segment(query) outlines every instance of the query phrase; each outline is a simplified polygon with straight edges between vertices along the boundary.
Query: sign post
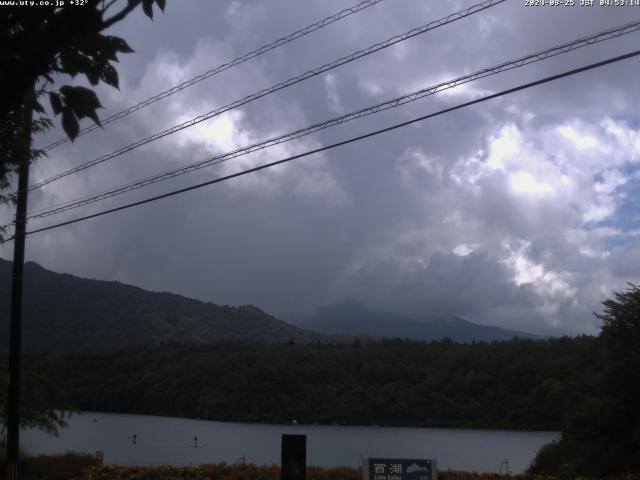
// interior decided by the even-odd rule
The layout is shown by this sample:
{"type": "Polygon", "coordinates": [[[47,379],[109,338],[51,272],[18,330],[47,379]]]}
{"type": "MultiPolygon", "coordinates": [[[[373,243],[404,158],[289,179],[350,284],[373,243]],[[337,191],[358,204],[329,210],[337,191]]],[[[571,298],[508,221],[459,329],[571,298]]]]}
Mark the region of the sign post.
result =
{"type": "Polygon", "coordinates": [[[282,434],[281,466],[281,480],[305,480],[306,476],[306,435],[282,434]]]}

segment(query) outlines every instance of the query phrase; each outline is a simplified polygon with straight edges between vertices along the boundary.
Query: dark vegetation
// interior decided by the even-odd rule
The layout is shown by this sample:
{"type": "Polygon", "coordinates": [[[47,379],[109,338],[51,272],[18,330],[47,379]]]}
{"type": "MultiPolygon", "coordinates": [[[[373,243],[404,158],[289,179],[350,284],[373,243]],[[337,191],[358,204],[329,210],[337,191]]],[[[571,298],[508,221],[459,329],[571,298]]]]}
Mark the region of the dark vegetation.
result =
{"type": "MultiPolygon", "coordinates": [[[[154,4],[164,12],[166,0],[129,0],[125,2],[97,0],[82,1],[81,8],[62,2],[54,7],[54,2],[33,2],[26,8],[26,2],[12,2],[16,5],[4,5],[0,17],[0,162],[0,203],[16,203],[14,260],[23,263],[22,248],[24,244],[24,220],[26,213],[29,163],[47,155],[44,150],[33,147],[31,138],[55,126],[48,115],[59,116],[64,133],[72,140],[78,136],[82,119],[89,118],[96,124],[101,124],[96,110],[102,107],[96,93],[90,88],[65,84],[61,78],[83,75],[93,87],[102,82],[115,88],[119,88],[119,77],[114,65],[118,60],[118,54],[134,52],[123,38],[105,34],[106,30],[121,21],[140,6],[149,19],[153,17],[154,4]],[[48,96],[51,113],[47,113],[41,99],[48,96]],[[17,182],[18,192],[11,192],[17,182]]],[[[0,404],[0,417],[3,435],[8,417],[16,420],[18,405],[21,410],[20,423],[29,426],[36,425],[46,430],[54,431],[64,424],[64,415],[41,404],[55,397],[46,396],[47,382],[32,382],[22,386],[15,358],[19,358],[20,335],[12,331],[12,369],[9,383],[3,378],[2,384],[8,384],[8,394],[0,404]],[[23,399],[20,405],[18,387],[22,392],[23,399]]],[[[15,422],[8,433],[6,462],[10,465],[6,471],[12,477],[17,474],[18,448],[18,426],[15,422]]],[[[16,270],[14,287],[22,287],[22,273],[16,270]]],[[[5,237],[8,225],[0,226],[0,242],[9,241],[5,237]]],[[[0,337],[8,338],[8,322],[3,322],[0,337]]],[[[0,315],[8,319],[8,310],[2,307],[0,315]]],[[[15,299],[24,304],[25,300],[20,292],[15,299]]],[[[7,342],[2,342],[2,348],[6,348],[7,342]]]]}
{"type": "Polygon", "coordinates": [[[427,343],[398,340],[344,344],[250,344],[226,342],[204,345],[172,343],[152,346],[134,346],[113,351],[34,354],[26,358],[27,369],[57,385],[68,403],[81,410],[155,414],[235,421],[325,423],[543,429],[562,429],[562,439],[543,448],[532,465],[530,473],[601,477],[640,472],[640,289],[634,285],[604,303],[601,336],[463,344],[445,340],[427,343]]]}
{"type": "MultiPolygon", "coordinates": [[[[222,463],[201,465],[196,467],[159,466],[155,467],[131,466],[97,466],[90,455],[70,453],[65,455],[30,457],[24,459],[25,473],[24,480],[168,480],[172,479],[193,480],[279,480],[281,476],[280,467],[276,465],[266,466],[258,466],[251,464],[243,464],[231,465],[222,463]]],[[[441,480],[564,480],[570,477],[546,476],[526,474],[514,476],[494,473],[477,473],[440,470],[437,476],[441,480]]],[[[330,468],[306,467],[306,480],[362,480],[362,469],[348,467],[330,468]]],[[[609,476],[613,480],[640,480],[639,475],[609,476]]]]}
{"type": "Polygon", "coordinates": [[[540,452],[531,471],[538,473],[553,473],[563,471],[601,477],[617,473],[633,472],[640,473],[640,287],[630,284],[627,290],[604,302],[604,313],[598,316],[603,322],[601,334],[598,339],[600,360],[593,359],[596,369],[590,394],[577,403],[565,421],[562,438],[559,442],[547,446],[540,452]]]}
{"type": "MultiPolygon", "coordinates": [[[[292,339],[298,342],[308,342],[327,337],[300,329],[281,321],[253,306],[220,306],[169,293],[156,293],[120,283],[85,279],[70,275],[51,272],[29,261],[25,266],[23,349],[27,351],[54,351],[106,349],[121,346],[172,341],[205,343],[220,340],[231,340],[247,342],[284,342],[292,339]]],[[[8,316],[10,295],[11,262],[0,259],[0,313],[8,316]]],[[[8,322],[0,322],[0,351],[7,349],[8,322]]]]}
{"type": "MultiPolygon", "coordinates": [[[[95,457],[87,453],[80,453],[71,452],[61,455],[44,455],[32,456],[24,454],[20,454],[20,462],[23,467],[21,480],[77,480],[90,478],[92,468],[95,469],[96,464],[95,457]]],[[[0,442],[0,478],[5,478],[1,475],[5,473],[5,445],[0,442]]]]}
{"type": "MultiPolygon", "coordinates": [[[[58,386],[46,378],[42,377],[29,370],[23,371],[21,386],[21,396],[20,411],[21,425],[26,428],[37,428],[54,435],[58,433],[59,427],[66,427],[66,418],[72,410],[58,386]],[[56,409],[50,408],[56,404],[56,409]]],[[[5,420],[7,416],[6,405],[6,391],[0,394],[0,433],[4,434],[5,420]]],[[[4,358],[0,365],[0,385],[7,385],[8,381],[7,375],[6,362],[4,358]]],[[[0,435],[0,455],[4,454],[2,439],[0,435]]]]}
{"type": "MultiPolygon", "coordinates": [[[[33,285],[43,285],[40,295],[27,289],[28,309],[40,308],[39,318],[50,321],[50,326],[31,337],[45,346],[49,342],[61,350],[76,337],[85,350],[29,354],[25,359],[25,406],[29,408],[35,425],[60,425],[60,421],[47,416],[56,408],[178,416],[233,421],[361,424],[499,428],[556,429],[564,431],[561,440],[542,449],[531,469],[531,473],[606,477],[640,470],[640,292],[634,285],[604,303],[601,336],[459,344],[447,339],[430,343],[404,340],[354,341],[338,344],[323,343],[312,337],[287,335],[299,331],[253,307],[220,307],[169,294],[155,294],[114,282],[95,282],[49,272],[32,263],[28,271],[33,285]],[[229,315],[224,322],[233,329],[232,340],[248,337],[253,343],[218,340],[211,344],[189,343],[193,336],[178,336],[179,342],[162,343],[164,336],[151,337],[152,344],[112,348],[107,332],[137,331],[135,339],[149,339],[149,324],[162,329],[172,314],[180,328],[166,330],[172,333],[221,323],[211,312],[229,315]],[[79,336],[60,339],[54,331],[67,325],[67,331],[80,330],[79,336]],[[87,327],[88,306],[97,302],[105,308],[95,311],[91,329],[87,327]],[[95,343],[104,346],[102,351],[88,350],[95,343]],[[55,282],[39,281],[55,274],[55,282]],[[269,336],[279,324],[279,336],[269,336]]],[[[207,329],[198,329],[197,335],[206,335],[207,329]]]]}
{"type": "Polygon", "coordinates": [[[168,344],[159,346],[133,347],[110,352],[31,355],[24,361],[32,371],[58,385],[71,405],[80,410],[177,416],[230,421],[323,423],[543,429],[560,429],[573,407],[584,398],[596,376],[594,359],[599,355],[596,338],[591,337],[539,341],[519,340],[491,343],[457,344],[447,340],[429,343],[394,340],[346,345],[294,344],[277,345],[226,343],[207,345],[168,344]]]}
{"type": "MultiPolygon", "coordinates": [[[[166,0],[128,0],[124,2],[105,2],[101,0],[87,0],[79,9],[70,5],[57,7],[45,6],[4,5],[0,17],[0,126],[0,201],[12,198],[7,192],[12,186],[11,179],[26,156],[30,162],[44,156],[44,151],[31,148],[31,136],[42,132],[54,126],[43,105],[49,103],[53,116],[59,116],[61,125],[66,135],[73,140],[78,135],[81,120],[87,118],[99,124],[98,109],[103,108],[94,91],[83,86],[71,85],[59,85],[61,78],[84,76],[92,86],[102,83],[119,88],[119,78],[115,66],[119,54],[134,52],[125,40],[105,33],[112,26],[118,23],[140,6],[149,18],[153,17],[154,4],[164,12],[166,0]],[[48,102],[40,100],[46,95],[48,102]]],[[[0,240],[5,232],[0,227],[0,240]]]]}

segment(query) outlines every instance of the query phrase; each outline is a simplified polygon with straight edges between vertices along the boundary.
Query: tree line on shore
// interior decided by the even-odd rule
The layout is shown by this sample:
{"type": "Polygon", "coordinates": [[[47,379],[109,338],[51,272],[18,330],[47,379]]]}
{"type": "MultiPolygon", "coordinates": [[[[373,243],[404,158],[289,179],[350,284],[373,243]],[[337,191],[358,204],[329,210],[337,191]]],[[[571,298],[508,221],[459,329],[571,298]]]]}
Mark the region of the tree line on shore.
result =
{"type": "Polygon", "coordinates": [[[63,425],[64,417],[50,415],[53,409],[64,409],[176,416],[228,421],[413,426],[536,429],[562,430],[562,439],[541,449],[530,471],[537,474],[577,474],[601,477],[640,471],[640,287],[631,284],[627,290],[604,302],[603,325],[599,337],[582,336],[551,339],[462,344],[446,339],[430,343],[396,339],[338,344],[309,343],[255,344],[220,342],[207,345],[176,343],[128,347],[110,351],[33,354],[25,357],[24,417],[27,421],[51,427],[63,425]]]}
{"type": "Polygon", "coordinates": [[[596,373],[594,360],[599,354],[597,340],[591,336],[537,341],[516,339],[506,342],[459,344],[446,340],[427,343],[403,340],[386,340],[378,342],[355,342],[349,345],[293,344],[268,345],[222,342],[209,345],[170,344],[129,348],[99,353],[80,352],[29,356],[25,361],[32,372],[58,386],[68,405],[81,410],[178,416],[216,420],[278,423],[296,421],[300,423],[536,429],[561,429],[571,409],[585,398],[596,373]]]}

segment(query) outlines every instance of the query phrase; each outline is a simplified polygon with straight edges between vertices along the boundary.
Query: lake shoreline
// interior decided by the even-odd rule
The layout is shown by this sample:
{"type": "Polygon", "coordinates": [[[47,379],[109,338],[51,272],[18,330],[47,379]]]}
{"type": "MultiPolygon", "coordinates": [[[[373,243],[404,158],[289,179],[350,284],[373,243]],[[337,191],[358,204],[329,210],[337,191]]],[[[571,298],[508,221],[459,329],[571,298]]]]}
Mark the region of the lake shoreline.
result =
{"type": "Polygon", "coordinates": [[[435,458],[442,469],[474,471],[498,472],[502,463],[508,459],[511,472],[518,473],[525,470],[541,447],[559,438],[559,432],[548,432],[400,427],[347,426],[221,422],[181,418],[93,412],[87,411],[72,416],[68,421],[68,427],[61,430],[57,439],[37,430],[28,430],[23,433],[22,447],[33,455],[45,454],[52,455],[73,451],[104,452],[105,464],[152,466],[170,464],[176,466],[208,464],[224,462],[232,464],[241,461],[258,465],[271,465],[280,463],[282,434],[306,435],[307,439],[307,464],[325,468],[358,467],[363,457],[398,458],[435,458]]]}
{"type": "Polygon", "coordinates": [[[106,414],[157,417],[169,419],[192,420],[211,422],[228,423],[248,425],[279,426],[284,426],[337,427],[403,428],[426,429],[467,430],[487,430],[499,432],[524,432],[559,433],[563,430],[559,427],[549,426],[542,427],[538,425],[529,426],[505,424],[492,426],[481,424],[474,424],[454,425],[443,422],[439,423],[408,424],[369,424],[347,423],[336,424],[324,423],[307,423],[289,422],[251,421],[231,419],[204,418],[196,417],[187,417],[150,413],[115,411],[71,411],[72,415],[83,414],[106,414]]]}

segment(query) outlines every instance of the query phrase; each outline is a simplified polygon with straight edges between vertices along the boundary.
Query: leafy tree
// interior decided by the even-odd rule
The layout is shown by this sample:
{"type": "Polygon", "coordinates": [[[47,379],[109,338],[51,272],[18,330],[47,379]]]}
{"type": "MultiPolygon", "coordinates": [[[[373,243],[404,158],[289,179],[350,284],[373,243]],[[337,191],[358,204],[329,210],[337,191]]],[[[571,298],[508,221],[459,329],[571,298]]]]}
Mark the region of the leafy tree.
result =
{"type": "Polygon", "coordinates": [[[604,404],[606,411],[605,421],[599,423],[603,426],[602,436],[610,440],[617,447],[614,458],[616,465],[612,466],[622,471],[640,472],[640,294],[640,287],[630,283],[625,292],[615,294],[615,299],[610,299],[604,302],[604,313],[597,316],[603,323],[600,337],[606,362],[603,370],[604,378],[603,391],[607,394],[604,404]]]}
{"type": "MultiPolygon", "coordinates": [[[[56,436],[59,429],[66,426],[66,418],[71,414],[71,410],[68,406],[67,402],[59,388],[52,382],[38,375],[32,371],[26,371],[21,386],[23,401],[21,405],[21,422],[23,427],[38,428],[56,436]],[[57,405],[58,409],[52,409],[51,405],[57,405]]],[[[0,437],[5,433],[6,424],[4,420],[6,416],[6,396],[0,394],[0,437]]],[[[7,373],[4,367],[0,365],[0,382],[5,385],[7,373]]]]}
{"type": "MultiPolygon", "coordinates": [[[[54,116],[59,116],[66,135],[73,140],[78,134],[81,119],[88,118],[99,124],[98,110],[102,105],[92,89],[76,85],[64,85],[53,89],[59,77],[84,75],[92,86],[98,85],[101,81],[116,88],[120,85],[115,64],[118,60],[117,54],[134,52],[124,39],[106,34],[107,30],[140,6],[148,17],[152,19],[154,2],[163,12],[166,0],[86,0],[86,4],[55,7],[15,5],[3,7],[0,19],[0,132],[0,201],[14,198],[6,193],[12,184],[12,177],[29,151],[29,162],[43,156],[44,152],[31,148],[31,139],[33,135],[53,126],[41,102],[41,98],[47,95],[54,116]]],[[[64,424],[64,415],[38,400],[51,400],[55,387],[37,378],[30,382],[27,376],[23,386],[27,388],[22,396],[21,422],[25,426],[37,426],[53,433],[64,424]]],[[[3,395],[0,410],[2,426],[6,415],[3,395]]]]}
{"type": "MultiPolygon", "coordinates": [[[[88,118],[99,124],[97,110],[102,107],[94,91],[82,86],[64,85],[55,90],[50,90],[58,77],[84,75],[93,86],[101,81],[116,88],[120,85],[115,65],[118,53],[134,52],[122,38],[104,34],[106,30],[123,19],[140,5],[147,16],[152,18],[154,2],[163,11],[167,0],[88,0],[83,6],[69,5],[59,7],[27,6],[4,6],[0,21],[0,146],[0,200],[7,200],[6,190],[11,186],[11,174],[15,173],[25,150],[25,112],[35,111],[39,115],[31,121],[31,133],[37,133],[52,126],[40,101],[42,96],[47,95],[54,115],[59,116],[65,133],[73,140],[78,135],[80,119],[88,118]]],[[[43,155],[42,151],[31,149],[31,162],[43,155]]]]}
{"type": "Polygon", "coordinates": [[[592,476],[608,476],[630,472],[640,473],[640,373],[640,287],[630,283],[628,289],[603,302],[604,309],[602,314],[595,314],[603,323],[599,340],[602,357],[598,363],[589,394],[585,395],[574,407],[574,411],[568,418],[560,441],[546,446],[539,454],[530,469],[531,473],[557,474],[569,471],[592,476]]]}

